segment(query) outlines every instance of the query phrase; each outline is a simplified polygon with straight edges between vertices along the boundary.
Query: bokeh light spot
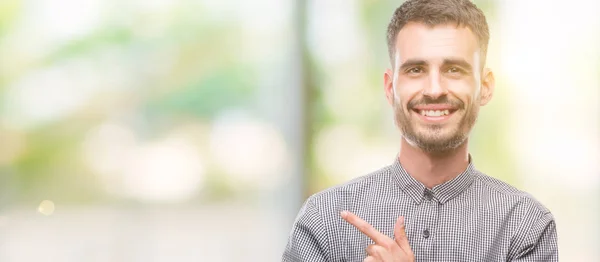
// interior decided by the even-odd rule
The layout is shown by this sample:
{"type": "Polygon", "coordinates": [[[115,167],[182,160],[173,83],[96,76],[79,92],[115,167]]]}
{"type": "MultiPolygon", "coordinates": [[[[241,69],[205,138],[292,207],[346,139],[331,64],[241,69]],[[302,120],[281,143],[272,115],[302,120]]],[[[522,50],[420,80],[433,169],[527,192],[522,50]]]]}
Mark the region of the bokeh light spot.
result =
{"type": "Polygon", "coordinates": [[[44,215],[49,216],[53,214],[55,210],[55,203],[49,200],[43,200],[38,207],[38,212],[44,215]]]}

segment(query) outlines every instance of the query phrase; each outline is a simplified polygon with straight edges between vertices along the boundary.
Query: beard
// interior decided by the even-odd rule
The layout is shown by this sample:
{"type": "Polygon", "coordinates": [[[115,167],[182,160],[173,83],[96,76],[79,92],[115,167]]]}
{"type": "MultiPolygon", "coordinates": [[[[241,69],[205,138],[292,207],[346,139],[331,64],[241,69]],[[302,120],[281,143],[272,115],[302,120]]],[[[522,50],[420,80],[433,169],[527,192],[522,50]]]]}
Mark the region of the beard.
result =
{"type": "Polygon", "coordinates": [[[432,99],[427,97],[409,102],[407,106],[408,111],[403,108],[400,102],[395,99],[393,105],[396,125],[398,126],[405,140],[410,144],[419,148],[428,153],[441,154],[449,152],[464,144],[468,138],[470,132],[476,121],[479,107],[475,105],[467,109],[463,102],[457,99],[451,100],[444,96],[437,99],[432,99]],[[462,118],[456,123],[430,124],[424,124],[418,123],[418,120],[413,118],[410,113],[416,105],[425,105],[428,104],[449,104],[458,109],[453,114],[462,113],[462,118]]]}

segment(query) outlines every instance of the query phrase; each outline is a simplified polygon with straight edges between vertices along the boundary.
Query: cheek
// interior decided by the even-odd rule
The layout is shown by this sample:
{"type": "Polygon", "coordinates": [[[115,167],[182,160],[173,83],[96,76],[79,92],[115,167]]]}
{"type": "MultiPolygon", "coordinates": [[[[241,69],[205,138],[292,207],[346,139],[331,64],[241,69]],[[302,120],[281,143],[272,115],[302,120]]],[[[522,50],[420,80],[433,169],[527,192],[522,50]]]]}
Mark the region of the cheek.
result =
{"type": "Polygon", "coordinates": [[[412,100],[419,97],[418,96],[422,93],[424,85],[423,81],[419,80],[411,79],[410,80],[401,78],[396,82],[395,91],[395,97],[397,102],[400,102],[403,108],[407,110],[406,105],[412,100]]]}
{"type": "Polygon", "coordinates": [[[468,108],[473,107],[474,103],[478,101],[479,93],[479,89],[473,82],[469,81],[449,81],[447,84],[449,93],[454,97],[460,100],[464,103],[465,107],[468,108]]]}
{"type": "Polygon", "coordinates": [[[425,87],[427,83],[427,79],[426,77],[418,78],[411,78],[404,76],[400,76],[396,79],[395,84],[396,88],[400,91],[406,93],[420,92],[425,87]]]}

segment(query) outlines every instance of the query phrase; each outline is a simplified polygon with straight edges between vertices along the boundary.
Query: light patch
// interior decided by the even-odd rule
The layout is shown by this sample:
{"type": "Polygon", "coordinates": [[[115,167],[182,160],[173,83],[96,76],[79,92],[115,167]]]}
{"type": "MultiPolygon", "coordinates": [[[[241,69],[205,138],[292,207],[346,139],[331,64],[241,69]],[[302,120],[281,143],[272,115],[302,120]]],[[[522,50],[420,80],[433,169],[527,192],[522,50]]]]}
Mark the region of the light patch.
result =
{"type": "Polygon", "coordinates": [[[232,181],[237,181],[238,185],[246,186],[250,185],[265,188],[273,188],[281,182],[291,157],[285,140],[279,131],[268,123],[261,121],[242,112],[231,111],[224,113],[217,118],[210,133],[210,149],[216,163],[223,171],[232,177],[232,181]]]}
{"type": "Polygon", "coordinates": [[[479,70],[481,61],[480,49],[478,48],[473,55],[474,60],[473,67],[475,83],[476,85],[474,97],[477,98],[480,96],[481,90],[481,70],[479,70]]]}
{"type": "Polygon", "coordinates": [[[393,89],[392,87],[393,96],[395,101],[400,101],[399,97],[397,96],[396,87],[398,85],[396,85],[398,78],[398,70],[397,70],[400,66],[400,57],[399,52],[396,52],[394,62],[395,63],[394,65],[392,83],[393,89]]]}
{"type": "Polygon", "coordinates": [[[55,203],[49,200],[43,200],[38,207],[38,212],[46,216],[49,216],[53,214],[55,210],[55,203]]]}

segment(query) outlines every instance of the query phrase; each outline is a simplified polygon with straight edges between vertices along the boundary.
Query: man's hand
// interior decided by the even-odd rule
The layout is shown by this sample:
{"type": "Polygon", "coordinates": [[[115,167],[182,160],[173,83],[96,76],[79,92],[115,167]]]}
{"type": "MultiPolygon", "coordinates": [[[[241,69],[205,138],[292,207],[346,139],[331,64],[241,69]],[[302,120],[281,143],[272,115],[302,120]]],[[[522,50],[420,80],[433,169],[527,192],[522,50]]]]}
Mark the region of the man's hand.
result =
{"type": "Polygon", "coordinates": [[[376,243],[368,246],[366,250],[368,255],[363,262],[373,262],[377,261],[384,262],[415,262],[414,255],[409,245],[405,230],[404,217],[401,216],[397,219],[394,230],[394,240],[379,232],[369,224],[351,212],[343,211],[341,213],[342,218],[355,227],[364,234],[373,240],[376,243]]]}

